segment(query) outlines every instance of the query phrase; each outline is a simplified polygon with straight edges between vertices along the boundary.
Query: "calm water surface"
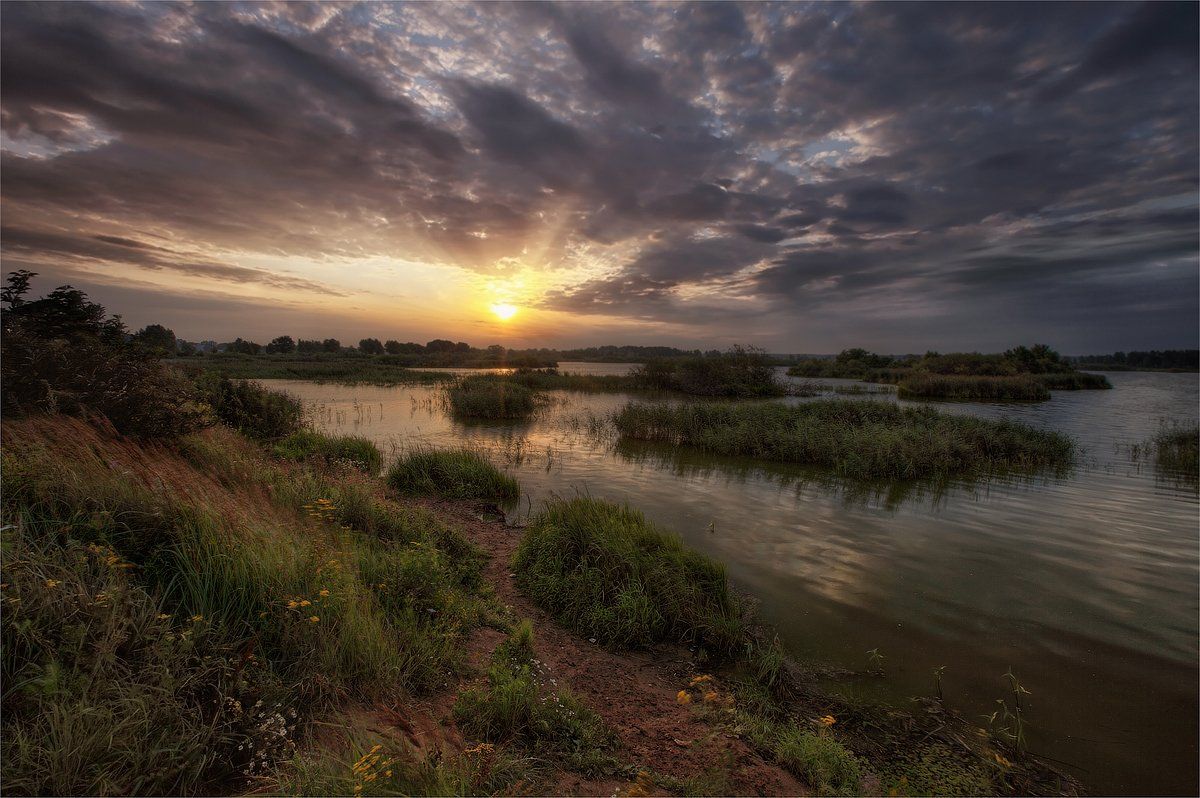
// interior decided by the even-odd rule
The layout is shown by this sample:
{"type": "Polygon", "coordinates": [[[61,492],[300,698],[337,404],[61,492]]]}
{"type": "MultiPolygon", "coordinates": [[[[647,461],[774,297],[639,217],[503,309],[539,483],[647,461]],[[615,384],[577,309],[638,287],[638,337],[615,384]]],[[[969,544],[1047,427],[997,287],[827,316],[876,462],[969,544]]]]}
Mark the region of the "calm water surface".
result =
{"type": "MultiPolygon", "coordinates": [[[[1005,691],[1002,675],[1010,666],[1030,692],[1030,748],[1073,771],[1095,793],[1197,795],[1198,634],[1200,540],[1196,486],[1138,460],[1130,446],[1148,441],[1162,422],[1195,421],[1199,396],[1197,375],[1109,373],[1113,391],[1055,392],[1052,401],[1035,404],[938,404],[949,412],[1012,419],[1070,434],[1083,448],[1081,463],[1067,474],[943,484],[866,485],[837,479],[822,470],[678,452],[659,446],[619,444],[587,430],[587,418],[611,413],[631,397],[623,395],[555,393],[555,403],[530,423],[467,426],[446,418],[434,387],[343,387],[292,381],[267,381],[302,397],[322,428],[369,436],[391,453],[415,445],[488,447],[522,482],[522,515],[552,494],[571,496],[579,492],[632,504],[697,548],[725,562],[734,581],[761,600],[760,612],[797,658],[864,669],[869,648],[883,653],[886,678],[857,680],[841,689],[898,703],[933,692],[932,669],[944,665],[943,687],[947,702],[972,718],[991,712],[1005,691]]],[[[564,371],[620,374],[630,367],[619,364],[561,364],[564,371]]],[[[887,394],[868,400],[896,402],[887,394]]]]}

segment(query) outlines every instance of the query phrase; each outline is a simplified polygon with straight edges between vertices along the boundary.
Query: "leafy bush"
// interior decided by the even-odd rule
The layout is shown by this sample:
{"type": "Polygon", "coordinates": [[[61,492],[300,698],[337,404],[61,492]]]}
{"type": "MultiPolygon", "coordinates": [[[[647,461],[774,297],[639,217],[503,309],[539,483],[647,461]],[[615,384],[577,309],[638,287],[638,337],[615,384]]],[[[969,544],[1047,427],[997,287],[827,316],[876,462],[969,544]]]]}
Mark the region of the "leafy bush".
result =
{"type": "Polygon", "coordinates": [[[693,642],[719,653],[732,652],[741,642],[740,610],[729,590],[723,566],[684,545],[678,538],[658,530],[636,510],[589,498],[551,501],[530,523],[513,559],[518,582],[531,598],[566,625],[606,643],[636,646],[663,640],[693,642]]]}
{"type": "Polygon", "coordinates": [[[251,437],[268,440],[280,439],[302,430],[303,420],[303,407],[299,399],[290,394],[269,389],[258,383],[247,381],[236,381],[205,373],[198,381],[201,394],[221,421],[251,437]]]}
{"type": "Polygon", "coordinates": [[[101,414],[120,432],[147,438],[177,437],[201,426],[206,417],[190,383],[174,369],[163,367],[154,351],[124,342],[126,331],[119,317],[107,317],[104,307],[90,301],[84,293],[65,285],[38,300],[24,300],[32,273],[18,270],[9,276],[9,284],[3,291],[4,308],[0,313],[0,372],[0,398],[7,418],[38,412],[59,412],[72,415],[101,414]]]}
{"type": "Polygon", "coordinates": [[[528,417],[535,409],[534,393],[526,386],[516,382],[492,379],[488,376],[475,376],[466,378],[446,391],[452,415],[459,418],[502,419],[519,419],[528,417]]]}
{"type": "Polygon", "coordinates": [[[395,463],[389,470],[386,478],[389,485],[401,493],[421,495],[432,495],[455,499],[470,499],[504,503],[514,501],[519,497],[520,489],[516,480],[501,471],[482,453],[469,449],[451,450],[423,450],[412,452],[395,463]]]}
{"type": "Polygon", "coordinates": [[[382,456],[377,446],[369,439],[359,436],[332,436],[310,430],[300,430],[279,441],[272,449],[277,456],[292,460],[300,460],[316,457],[322,458],[327,462],[347,462],[368,473],[377,473],[381,467],[382,456]]]}
{"type": "Polygon", "coordinates": [[[1194,424],[1171,427],[1165,427],[1158,432],[1154,438],[1155,461],[1159,468],[1192,475],[1194,477],[1200,470],[1200,427],[1194,424]]]}

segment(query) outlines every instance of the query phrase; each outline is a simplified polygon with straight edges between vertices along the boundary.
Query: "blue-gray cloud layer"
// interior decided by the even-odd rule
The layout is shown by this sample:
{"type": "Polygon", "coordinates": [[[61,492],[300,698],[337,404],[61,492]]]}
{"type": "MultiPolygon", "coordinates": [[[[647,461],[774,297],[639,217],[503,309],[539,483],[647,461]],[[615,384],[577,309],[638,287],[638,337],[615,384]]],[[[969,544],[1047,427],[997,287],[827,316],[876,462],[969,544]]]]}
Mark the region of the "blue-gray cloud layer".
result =
{"type": "Polygon", "coordinates": [[[606,264],[546,295],[543,306],[578,314],[676,323],[700,338],[751,338],[778,350],[809,350],[861,343],[892,351],[953,343],[986,348],[1036,336],[1070,350],[1195,344],[1197,329],[1198,6],[1194,3],[732,4],[99,5],[7,3],[2,28],[4,246],[8,263],[122,263],[290,290],[326,290],[321,283],[195,255],[214,250],[313,257],[400,256],[492,271],[539,239],[546,270],[606,264]]]}

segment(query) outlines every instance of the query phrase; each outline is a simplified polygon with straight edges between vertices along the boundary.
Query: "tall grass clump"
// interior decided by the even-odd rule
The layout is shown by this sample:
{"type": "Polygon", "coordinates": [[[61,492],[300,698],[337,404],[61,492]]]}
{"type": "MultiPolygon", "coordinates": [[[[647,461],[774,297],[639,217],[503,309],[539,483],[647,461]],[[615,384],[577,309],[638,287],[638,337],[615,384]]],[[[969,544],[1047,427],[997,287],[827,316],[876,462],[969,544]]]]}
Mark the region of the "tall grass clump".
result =
{"type": "Polygon", "coordinates": [[[1200,471],[1200,426],[1193,424],[1162,428],[1155,436],[1153,440],[1155,455],[1155,462],[1158,467],[1167,470],[1191,475],[1194,478],[1200,471]]]}
{"type": "Polygon", "coordinates": [[[903,378],[898,384],[897,394],[900,399],[944,399],[1010,401],[1043,401],[1051,398],[1048,387],[1039,380],[1029,375],[1003,376],[985,376],[945,375],[921,373],[903,378]]]}
{"type": "Polygon", "coordinates": [[[723,565],[685,546],[680,539],[656,528],[638,510],[589,498],[550,501],[531,521],[513,559],[518,581],[527,594],[564,624],[610,645],[641,646],[664,640],[690,642],[719,654],[730,653],[740,644],[742,633],[740,610],[730,590],[723,565]]]}
{"type": "Polygon", "coordinates": [[[942,413],[927,407],[905,408],[889,403],[832,399],[796,404],[691,403],[676,405],[630,402],[612,418],[619,433],[628,438],[692,447],[717,454],[828,466],[844,477],[905,479],[993,470],[1022,470],[1066,466],[1073,461],[1074,446],[1067,436],[1008,421],[995,421],[942,413]]]}
{"type": "Polygon", "coordinates": [[[317,458],[327,463],[346,463],[365,472],[373,474],[377,473],[381,467],[382,457],[378,447],[370,440],[364,437],[347,435],[343,436],[329,435],[311,430],[299,430],[274,444],[273,451],[276,456],[295,461],[317,458]]]}
{"type": "Polygon", "coordinates": [[[492,379],[488,376],[475,376],[466,378],[448,389],[446,395],[452,415],[457,418],[476,419],[521,419],[529,417],[535,409],[535,394],[529,387],[513,381],[492,379]]]}
{"type": "Polygon", "coordinates": [[[454,718],[467,735],[492,743],[514,743],[535,755],[559,759],[574,769],[596,774],[615,763],[603,753],[612,747],[615,737],[595,713],[583,705],[570,691],[552,688],[541,675],[536,656],[531,622],[525,619],[497,649],[488,672],[486,686],[470,688],[460,695],[453,708],[454,718]]]}
{"type": "Polygon", "coordinates": [[[403,457],[389,469],[386,479],[388,484],[400,493],[414,495],[432,495],[447,498],[489,501],[503,504],[514,501],[519,497],[520,491],[517,481],[497,468],[483,453],[467,448],[451,450],[417,450],[403,457]]]}

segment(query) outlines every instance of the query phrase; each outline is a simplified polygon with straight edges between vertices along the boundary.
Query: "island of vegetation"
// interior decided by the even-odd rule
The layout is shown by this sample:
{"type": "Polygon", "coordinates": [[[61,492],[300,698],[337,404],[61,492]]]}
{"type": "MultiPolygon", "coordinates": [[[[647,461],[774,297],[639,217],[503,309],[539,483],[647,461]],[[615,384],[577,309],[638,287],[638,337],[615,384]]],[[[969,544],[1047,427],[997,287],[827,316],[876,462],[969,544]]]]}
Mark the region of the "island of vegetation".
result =
{"type": "MultiPolygon", "coordinates": [[[[482,511],[511,503],[521,492],[518,483],[474,450],[411,450],[388,464],[370,440],[326,435],[307,427],[299,401],[251,382],[174,369],[82,293],[67,286],[32,301],[19,277],[3,293],[3,462],[2,779],[6,794],[286,794],[291,795],[614,794],[766,794],[875,795],[1077,794],[1080,786],[1026,749],[1021,685],[1014,678],[1000,701],[1005,711],[987,728],[962,718],[937,695],[921,700],[914,713],[847,699],[820,686],[828,674],[792,662],[717,562],[689,548],[634,509],[587,497],[547,502],[519,534],[482,511]]],[[[618,422],[631,430],[663,430],[690,446],[687,418],[722,440],[767,441],[738,426],[760,409],[789,457],[800,441],[795,425],[829,431],[835,446],[887,434],[912,448],[905,426],[916,423],[954,465],[978,459],[973,439],[997,435],[1012,462],[1034,461],[1054,441],[1015,427],[963,426],[927,411],[886,410],[850,400],[815,404],[803,411],[768,403],[627,407],[618,422]]],[[[681,366],[653,376],[674,388],[715,396],[773,393],[746,376],[760,374],[757,357],[734,351],[729,370],[681,366]]],[[[895,471],[896,451],[865,448],[865,461],[895,471]]]]}
{"type": "Polygon", "coordinates": [[[1041,401],[1049,399],[1051,390],[1108,389],[1113,387],[1104,376],[1079,371],[1058,353],[1043,344],[1030,347],[1020,346],[999,354],[929,352],[922,356],[895,357],[875,354],[862,349],[846,349],[834,358],[805,360],[794,364],[787,370],[790,376],[852,379],[895,384],[900,398],[1012,401],[1016,400],[1041,401]]]}

